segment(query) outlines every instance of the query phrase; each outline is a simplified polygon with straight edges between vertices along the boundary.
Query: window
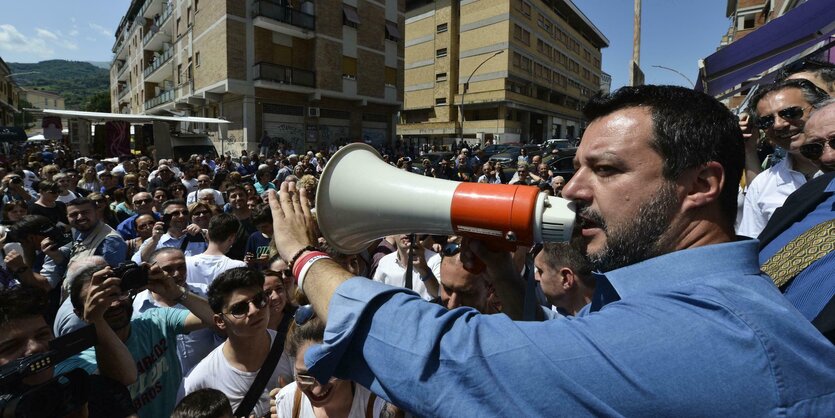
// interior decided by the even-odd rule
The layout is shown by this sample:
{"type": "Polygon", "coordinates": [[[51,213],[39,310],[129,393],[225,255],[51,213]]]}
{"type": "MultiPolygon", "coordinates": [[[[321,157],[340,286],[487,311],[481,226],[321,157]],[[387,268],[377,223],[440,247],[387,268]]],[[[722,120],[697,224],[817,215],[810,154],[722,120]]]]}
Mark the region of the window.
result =
{"type": "Polygon", "coordinates": [[[521,1],[520,9],[522,13],[526,16],[530,17],[531,15],[531,5],[527,2],[523,0],[524,1],[521,1]]]}
{"type": "Polygon", "coordinates": [[[357,28],[360,22],[358,14],[357,9],[351,6],[343,4],[343,25],[355,28],[357,28]]]}
{"type": "Polygon", "coordinates": [[[180,29],[181,27],[180,22],[181,24],[181,18],[178,17],[176,20],[176,24],[175,29],[176,30],[175,34],[178,38],[181,33],[180,29]]]}
{"type": "Polygon", "coordinates": [[[447,73],[443,72],[445,73],[437,73],[436,76],[436,82],[442,82],[447,80],[447,73]]]}
{"type": "Polygon", "coordinates": [[[448,24],[447,23],[444,23],[437,25],[436,32],[439,33],[447,32],[448,28],[448,24]]]}
{"type": "Polygon", "coordinates": [[[194,11],[195,13],[199,11],[199,6],[198,8],[199,2],[199,0],[194,0],[194,11]]]}
{"type": "Polygon", "coordinates": [[[343,78],[350,79],[356,79],[357,73],[357,59],[352,57],[343,56],[343,78]]]}
{"type": "Polygon", "coordinates": [[[391,41],[398,42],[401,38],[400,32],[398,27],[396,23],[387,21],[385,23],[385,35],[386,39],[391,41]]]}
{"type": "Polygon", "coordinates": [[[518,25],[514,25],[514,38],[520,41],[526,45],[530,45],[530,32],[529,32],[518,25]]]}
{"type": "Polygon", "coordinates": [[[447,56],[447,48],[443,48],[436,50],[436,58],[442,58],[447,56]]]}
{"type": "Polygon", "coordinates": [[[512,63],[514,67],[521,68],[521,55],[518,53],[514,52],[512,60],[512,63]]]}
{"type": "Polygon", "coordinates": [[[385,75],[384,73],[385,81],[385,85],[388,86],[396,86],[397,84],[397,69],[395,68],[389,67],[385,67],[385,75]]]}
{"type": "Polygon", "coordinates": [[[200,52],[196,52],[195,54],[194,63],[195,61],[195,66],[198,67],[200,66],[200,52]]]}
{"type": "Polygon", "coordinates": [[[436,98],[435,100],[435,104],[438,105],[446,105],[447,103],[447,99],[445,98],[436,98]]]}

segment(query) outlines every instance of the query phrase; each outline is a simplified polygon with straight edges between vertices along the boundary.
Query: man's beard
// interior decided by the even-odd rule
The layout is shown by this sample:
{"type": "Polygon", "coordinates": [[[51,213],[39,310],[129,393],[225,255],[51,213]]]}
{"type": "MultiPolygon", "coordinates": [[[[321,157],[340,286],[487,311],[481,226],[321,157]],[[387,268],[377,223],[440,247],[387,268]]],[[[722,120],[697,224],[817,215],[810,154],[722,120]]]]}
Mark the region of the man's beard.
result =
{"type": "Polygon", "coordinates": [[[665,182],[658,190],[656,196],[650,201],[643,205],[634,219],[624,221],[622,225],[607,225],[601,215],[587,206],[577,209],[580,215],[596,223],[606,236],[606,242],[603,249],[592,254],[587,252],[587,244],[582,237],[575,236],[574,240],[580,240],[579,247],[583,249],[588,260],[596,271],[606,272],[630,265],[661,255],[669,251],[664,233],[668,229],[673,210],[678,204],[673,183],[665,182]]]}

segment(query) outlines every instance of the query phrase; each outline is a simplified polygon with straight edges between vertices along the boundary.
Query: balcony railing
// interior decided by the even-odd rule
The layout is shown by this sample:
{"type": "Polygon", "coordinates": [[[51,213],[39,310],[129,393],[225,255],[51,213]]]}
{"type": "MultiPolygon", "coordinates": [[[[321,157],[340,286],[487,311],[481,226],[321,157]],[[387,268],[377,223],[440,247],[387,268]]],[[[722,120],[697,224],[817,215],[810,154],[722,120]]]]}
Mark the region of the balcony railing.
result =
{"type": "Polygon", "coordinates": [[[172,58],[173,54],[173,48],[169,48],[153,61],[154,62],[143,70],[143,76],[147,78],[147,77],[172,58]]]}
{"type": "Polygon", "coordinates": [[[121,100],[130,90],[128,87],[124,88],[120,91],[119,92],[117,96],[117,100],[121,100]]]}
{"type": "Polygon", "coordinates": [[[315,16],[296,10],[284,5],[281,5],[269,0],[259,0],[255,2],[254,16],[261,16],[275,20],[284,23],[310,30],[315,30],[315,16]]]}
{"type": "Polygon", "coordinates": [[[125,63],[118,69],[117,74],[117,79],[121,78],[122,76],[127,70],[129,66],[127,63],[125,63]]]}
{"type": "Polygon", "coordinates": [[[253,76],[254,80],[259,80],[270,81],[279,83],[311,87],[315,87],[316,75],[314,71],[305,70],[271,63],[266,63],[262,62],[254,65],[253,70],[253,76]]]}
{"type": "Polygon", "coordinates": [[[173,13],[173,7],[168,6],[170,7],[166,7],[161,16],[153,22],[149,29],[148,33],[145,34],[143,38],[143,45],[148,44],[155,34],[159,32],[160,28],[164,25],[167,20],[173,13]]]}
{"type": "Polygon", "coordinates": [[[146,111],[148,110],[165,103],[170,102],[174,99],[174,90],[167,90],[152,99],[146,101],[144,106],[146,111]]]}
{"type": "Polygon", "coordinates": [[[187,80],[176,86],[176,98],[186,98],[191,95],[192,95],[193,91],[193,80],[187,80]]]}
{"type": "Polygon", "coordinates": [[[144,16],[145,13],[153,1],[154,0],[146,0],[140,9],[138,16],[144,16]]]}

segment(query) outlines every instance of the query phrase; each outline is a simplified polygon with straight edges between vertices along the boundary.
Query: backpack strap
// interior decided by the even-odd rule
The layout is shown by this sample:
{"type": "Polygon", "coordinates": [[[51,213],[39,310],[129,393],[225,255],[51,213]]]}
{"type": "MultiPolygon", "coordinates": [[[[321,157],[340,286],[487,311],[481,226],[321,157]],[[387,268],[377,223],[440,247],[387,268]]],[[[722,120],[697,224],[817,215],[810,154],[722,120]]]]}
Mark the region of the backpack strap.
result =
{"type": "Polygon", "coordinates": [[[370,397],[369,397],[366,410],[366,415],[365,413],[366,418],[373,418],[374,406],[377,397],[375,393],[371,393],[370,397]]]}

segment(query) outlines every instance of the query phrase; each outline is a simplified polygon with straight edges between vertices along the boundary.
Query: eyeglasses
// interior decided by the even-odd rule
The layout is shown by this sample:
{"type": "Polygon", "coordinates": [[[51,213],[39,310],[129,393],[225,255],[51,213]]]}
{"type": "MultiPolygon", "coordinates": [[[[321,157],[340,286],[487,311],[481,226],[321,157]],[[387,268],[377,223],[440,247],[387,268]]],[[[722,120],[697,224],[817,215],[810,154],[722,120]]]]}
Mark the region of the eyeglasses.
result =
{"type": "Polygon", "coordinates": [[[204,216],[208,216],[209,214],[209,212],[207,211],[197,211],[192,214],[193,217],[204,216]]]}
{"type": "MultiPolygon", "coordinates": [[[[795,121],[801,119],[806,109],[810,108],[811,106],[804,107],[796,106],[791,106],[776,112],[782,119],[795,121]]],[[[759,116],[756,123],[759,128],[763,130],[766,130],[772,127],[775,121],[774,115],[759,116]]]]}
{"type": "Polygon", "coordinates": [[[252,304],[256,309],[260,309],[264,308],[267,304],[266,296],[263,291],[257,293],[252,299],[244,301],[239,302],[229,307],[229,312],[224,313],[232,316],[237,319],[244,318],[249,312],[249,305],[252,304]]]}
{"type": "Polygon", "coordinates": [[[809,159],[816,160],[820,159],[823,154],[824,149],[827,144],[831,150],[832,149],[835,150],[835,136],[825,141],[806,144],[802,145],[799,150],[801,154],[805,157],[809,159]]]}
{"type": "Polygon", "coordinates": [[[144,199],[134,200],[133,203],[135,205],[140,205],[147,204],[153,202],[153,199],[149,198],[148,199],[144,199]]]}
{"type": "Polygon", "coordinates": [[[445,257],[450,257],[455,255],[459,253],[460,251],[460,244],[456,243],[452,242],[454,243],[449,243],[444,246],[441,252],[442,256],[445,257]]]}
{"type": "MultiPolygon", "coordinates": [[[[307,390],[320,383],[313,376],[306,374],[297,372],[295,376],[295,381],[297,385],[300,390],[307,390]]],[[[327,383],[331,383],[337,380],[335,377],[331,377],[327,383]]]]}
{"type": "Polygon", "coordinates": [[[147,229],[153,227],[155,223],[153,222],[146,222],[148,223],[139,224],[137,225],[137,229],[143,229],[141,230],[147,229]]]}

